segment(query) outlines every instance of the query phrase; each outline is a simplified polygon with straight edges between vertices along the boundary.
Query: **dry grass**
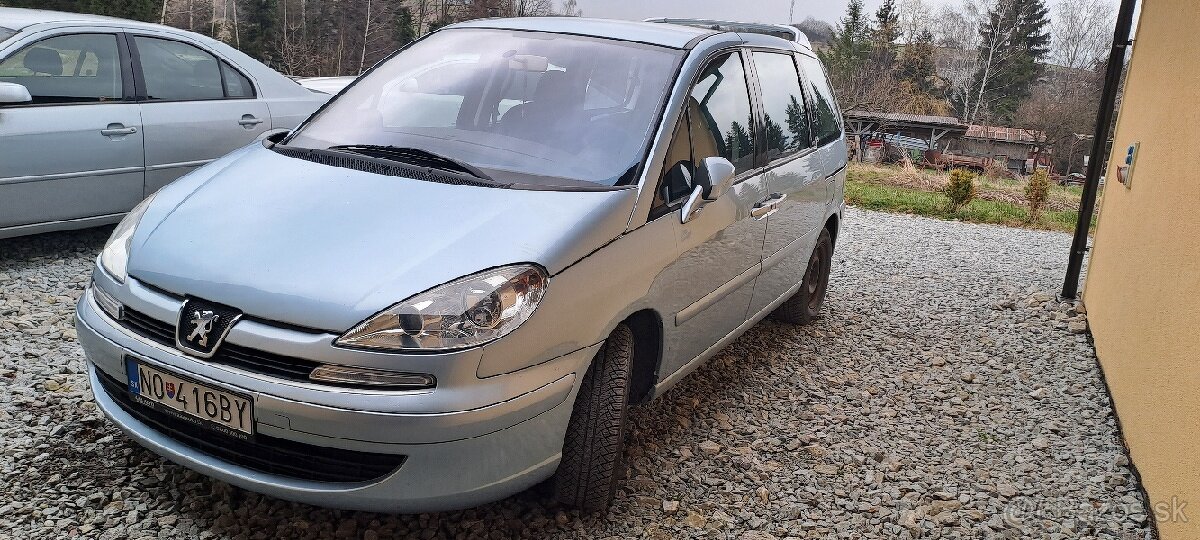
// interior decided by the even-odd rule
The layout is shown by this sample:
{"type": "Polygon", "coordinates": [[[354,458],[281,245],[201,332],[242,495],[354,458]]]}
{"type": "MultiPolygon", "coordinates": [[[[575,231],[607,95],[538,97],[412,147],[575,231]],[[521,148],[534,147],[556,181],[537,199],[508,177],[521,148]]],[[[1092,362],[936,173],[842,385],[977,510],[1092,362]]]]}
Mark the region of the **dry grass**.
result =
{"type": "MultiPolygon", "coordinates": [[[[858,180],[867,183],[933,192],[941,191],[948,182],[948,173],[918,168],[910,160],[898,166],[878,165],[852,162],[849,166],[858,180]]],[[[1025,181],[991,176],[979,176],[976,180],[977,193],[975,197],[981,200],[1024,206],[1026,203],[1024,191],[1025,181]]],[[[1078,187],[1065,187],[1053,185],[1044,209],[1051,211],[1077,211],[1082,189],[1078,187]]]]}
{"type": "Polygon", "coordinates": [[[1048,229],[1070,232],[1074,230],[1082,188],[1052,185],[1041,219],[1032,220],[1029,215],[1024,191],[1025,181],[981,176],[976,179],[976,199],[957,211],[948,210],[947,197],[941,191],[948,182],[948,173],[920,169],[910,163],[893,166],[849,163],[846,197],[848,202],[870,209],[915,214],[944,219],[953,219],[981,223],[991,223],[1030,228],[1048,229]]]}

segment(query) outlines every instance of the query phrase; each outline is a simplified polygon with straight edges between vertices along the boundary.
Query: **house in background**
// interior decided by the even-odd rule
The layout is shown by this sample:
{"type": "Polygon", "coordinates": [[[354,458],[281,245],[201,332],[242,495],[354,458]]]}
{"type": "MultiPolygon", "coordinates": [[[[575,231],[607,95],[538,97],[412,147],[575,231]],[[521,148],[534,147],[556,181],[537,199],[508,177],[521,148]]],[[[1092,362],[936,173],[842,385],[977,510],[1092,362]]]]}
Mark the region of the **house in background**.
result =
{"type": "Polygon", "coordinates": [[[1194,144],[1200,137],[1200,100],[1196,99],[1200,78],[1200,4],[1193,0],[1156,0],[1143,3],[1113,143],[1113,151],[1086,277],[1083,297],[1094,342],[1130,454],[1149,497],[1149,506],[1164,540],[1192,540],[1200,538],[1200,155],[1194,144]],[[1127,147],[1137,144],[1131,169],[1126,167],[1127,147]]]}

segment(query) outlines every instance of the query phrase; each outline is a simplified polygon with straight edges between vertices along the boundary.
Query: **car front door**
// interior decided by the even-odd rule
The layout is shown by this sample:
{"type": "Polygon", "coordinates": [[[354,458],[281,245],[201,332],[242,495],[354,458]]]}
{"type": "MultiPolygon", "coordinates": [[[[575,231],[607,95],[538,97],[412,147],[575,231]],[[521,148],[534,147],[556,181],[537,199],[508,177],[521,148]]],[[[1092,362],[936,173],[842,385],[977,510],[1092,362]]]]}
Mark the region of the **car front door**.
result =
{"type": "Polygon", "coordinates": [[[665,348],[660,375],[665,378],[687,364],[745,322],[762,253],[766,221],[752,217],[753,206],[769,195],[765,181],[756,169],[756,122],[752,110],[741,52],[726,52],[709,61],[694,82],[674,134],[654,197],[650,220],[665,220],[674,230],[679,258],[667,268],[659,282],[664,310],[665,348]],[[686,220],[682,218],[682,205],[694,188],[693,177],[706,157],[724,157],[736,165],[736,182],[726,193],[686,220]]]}
{"type": "Polygon", "coordinates": [[[812,142],[807,101],[795,59],[789,52],[755,50],[752,55],[760,105],[763,113],[767,160],[765,176],[774,206],[767,217],[767,230],[764,244],[762,272],[757,281],[750,312],[756,313],[786,294],[801,282],[824,217],[828,196],[822,155],[812,142]]]}
{"type": "Polygon", "coordinates": [[[121,35],[110,31],[60,34],[9,47],[10,53],[0,53],[0,82],[19,83],[27,88],[33,101],[0,105],[0,237],[18,235],[25,226],[88,219],[112,221],[141,201],[144,174],[143,133],[137,105],[132,100],[132,80],[121,35]]]}
{"type": "Polygon", "coordinates": [[[266,102],[257,98],[253,83],[229,63],[197,45],[166,36],[129,34],[143,125],[146,135],[146,191],[148,195],[186,173],[254,140],[273,125],[266,102]]]}

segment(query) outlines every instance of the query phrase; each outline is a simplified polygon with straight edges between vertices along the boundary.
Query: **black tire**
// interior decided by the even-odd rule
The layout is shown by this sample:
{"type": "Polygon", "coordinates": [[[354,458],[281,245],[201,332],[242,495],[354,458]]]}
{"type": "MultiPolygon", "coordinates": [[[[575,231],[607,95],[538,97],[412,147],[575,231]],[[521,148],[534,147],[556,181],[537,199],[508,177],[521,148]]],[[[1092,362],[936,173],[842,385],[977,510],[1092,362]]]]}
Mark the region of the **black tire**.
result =
{"type": "Polygon", "coordinates": [[[555,498],[562,503],[590,513],[606,511],[614,497],[618,482],[622,475],[626,417],[631,376],[634,345],[633,332],[622,323],[612,332],[595,357],[581,384],[566,433],[561,461],[554,478],[555,498]]]}
{"type": "Polygon", "coordinates": [[[794,324],[808,324],[819,317],[827,291],[832,262],[833,242],[828,230],[823,228],[811,255],[800,289],[774,311],[771,316],[776,320],[794,324]]]}

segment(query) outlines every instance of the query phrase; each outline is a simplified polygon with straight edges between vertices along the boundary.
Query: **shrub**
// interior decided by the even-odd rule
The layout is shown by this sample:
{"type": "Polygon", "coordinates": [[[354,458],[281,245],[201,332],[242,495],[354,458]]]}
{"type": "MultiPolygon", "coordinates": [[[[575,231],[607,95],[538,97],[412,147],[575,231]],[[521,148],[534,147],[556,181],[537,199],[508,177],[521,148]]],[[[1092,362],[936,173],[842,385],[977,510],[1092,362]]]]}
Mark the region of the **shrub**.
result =
{"type": "Polygon", "coordinates": [[[1050,184],[1049,176],[1046,170],[1042,169],[1037,169],[1029,179],[1025,187],[1025,197],[1029,212],[1029,222],[1037,222],[1049,198],[1050,184]]]}
{"type": "Polygon", "coordinates": [[[950,172],[950,177],[949,181],[942,191],[949,199],[949,203],[950,210],[956,212],[962,207],[970,202],[976,196],[975,174],[965,169],[955,169],[950,172]]]}

